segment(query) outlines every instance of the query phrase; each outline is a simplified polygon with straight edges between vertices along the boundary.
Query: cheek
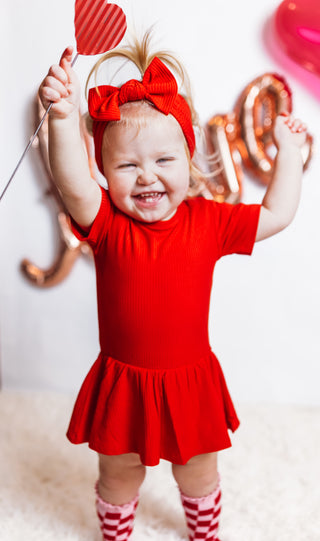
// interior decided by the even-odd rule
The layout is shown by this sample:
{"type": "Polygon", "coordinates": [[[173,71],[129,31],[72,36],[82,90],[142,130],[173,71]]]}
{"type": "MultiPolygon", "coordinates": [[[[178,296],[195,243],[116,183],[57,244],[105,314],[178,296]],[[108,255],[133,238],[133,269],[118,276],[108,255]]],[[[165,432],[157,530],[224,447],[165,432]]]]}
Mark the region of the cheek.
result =
{"type": "Polygon", "coordinates": [[[108,184],[109,194],[112,201],[115,206],[123,212],[127,213],[131,207],[132,204],[129,193],[116,183],[110,182],[108,184]]]}
{"type": "Polygon", "coordinates": [[[111,181],[108,181],[108,188],[110,197],[113,202],[118,208],[122,206],[122,203],[124,199],[124,198],[120,189],[119,191],[117,184],[111,181]]]}
{"type": "Polygon", "coordinates": [[[174,202],[178,204],[184,200],[187,196],[189,188],[189,180],[176,184],[171,193],[171,197],[172,202],[174,202]]]}
{"type": "Polygon", "coordinates": [[[108,180],[108,176],[107,178],[108,186],[111,197],[112,196],[117,199],[121,199],[125,197],[129,194],[130,188],[129,190],[128,182],[126,182],[122,179],[111,175],[108,180]]]}
{"type": "Polygon", "coordinates": [[[180,180],[180,193],[187,193],[190,187],[190,168],[188,163],[180,172],[180,176],[179,174],[180,180]]]}
{"type": "Polygon", "coordinates": [[[112,200],[118,207],[122,208],[123,205],[126,205],[128,199],[128,195],[127,192],[125,192],[117,188],[111,189],[113,188],[109,189],[110,196],[112,200]]]}

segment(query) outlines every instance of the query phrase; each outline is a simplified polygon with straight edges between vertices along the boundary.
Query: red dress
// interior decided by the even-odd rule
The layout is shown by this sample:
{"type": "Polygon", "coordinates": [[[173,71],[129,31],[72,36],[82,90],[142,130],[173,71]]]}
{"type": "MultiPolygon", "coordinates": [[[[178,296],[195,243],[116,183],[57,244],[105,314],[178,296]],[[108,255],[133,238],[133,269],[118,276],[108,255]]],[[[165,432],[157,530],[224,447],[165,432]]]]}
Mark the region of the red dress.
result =
{"type": "Polygon", "coordinates": [[[125,215],[112,204],[107,191],[102,190],[102,201],[99,211],[87,237],[73,224],[74,231],[79,238],[88,242],[93,250],[96,268],[99,326],[101,353],[86,377],[75,404],[67,435],[72,443],[88,442],[90,447],[100,453],[111,455],[134,452],[139,454],[143,464],[156,465],[161,457],[177,464],[184,464],[194,455],[220,450],[231,445],[227,429],[235,430],[239,424],[219,363],[210,347],[208,333],[208,320],[213,271],[216,262],[221,256],[233,253],[250,254],[254,245],[260,209],[259,205],[230,205],[197,198],[184,201],[170,220],[151,223],[140,222],[125,215]]]}

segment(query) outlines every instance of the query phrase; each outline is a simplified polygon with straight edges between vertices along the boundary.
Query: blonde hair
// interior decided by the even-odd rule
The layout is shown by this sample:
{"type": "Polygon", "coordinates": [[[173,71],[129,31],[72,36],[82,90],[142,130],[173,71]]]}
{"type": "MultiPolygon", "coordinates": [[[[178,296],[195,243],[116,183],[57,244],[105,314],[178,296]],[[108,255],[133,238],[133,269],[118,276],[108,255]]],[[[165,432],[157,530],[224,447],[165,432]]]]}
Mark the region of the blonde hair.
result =
{"type": "MultiPolygon", "coordinates": [[[[155,52],[151,52],[150,42],[152,35],[152,30],[148,30],[144,35],[140,42],[135,35],[128,44],[105,53],[96,63],[91,70],[88,76],[85,89],[87,97],[90,81],[94,75],[95,86],[98,86],[97,82],[97,78],[99,70],[103,64],[113,58],[122,58],[133,63],[138,69],[142,78],[150,63],[156,57],[166,64],[172,71],[176,77],[178,86],[184,92],[179,91],[181,95],[185,98],[190,108],[192,123],[196,133],[204,142],[204,131],[200,124],[198,115],[195,109],[192,94],[190,80],[188,75],[182,63],[170,52],[166,50],[159,50],[155,52]]],[[[204,172],[197,163],[197,155],[191,159],[187,143],[185,142],[186,152],[189,160],[190,172],[190,189],[189,196],[199,195],[205,189],[206,181],[214,175],[213,173],[204,172]]],[[[92,118],[87,114],[86,119],[87,130],[92,134],[92,118]]],[[[123,122],[129,122],[124,117],[123,122]]],[[[109,122],[111,126],[115,122],[109,122]]]]}

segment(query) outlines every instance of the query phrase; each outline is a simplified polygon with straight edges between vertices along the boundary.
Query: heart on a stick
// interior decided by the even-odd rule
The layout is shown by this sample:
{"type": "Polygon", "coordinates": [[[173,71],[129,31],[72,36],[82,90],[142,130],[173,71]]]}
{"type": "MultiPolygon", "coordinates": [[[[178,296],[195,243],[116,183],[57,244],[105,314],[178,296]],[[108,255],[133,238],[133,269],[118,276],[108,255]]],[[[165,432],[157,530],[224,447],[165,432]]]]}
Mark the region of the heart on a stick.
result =
{"type": "MultiPolygon", "coordinates": [[[[77,55],[73,58],[72,67],[78,55],[92,55],[104,53],[116,47],[123,37],[126,30],[126,18],[121,8],[115,4],[109,4],[107,0],[76,0],[75,5],[75,17],[74,21],[75,27],[75,34],[77,45],[77,55]]],[[[0,202],[21,164],[25,156],[32,145],[43,123],[53,104],[51,103],[45,112],[38,126],[30,139],[4,189],[0,195],[0,202]]]]}
{"type": "Polygon", "coordinates": [[[106,0],[76,0],[75,5],[75,17],[74,21],[75,27],[75,34],[77,45],[77,53],[83,55],[91,55],[100,54],[108,51],[117,46],[123,37],[126,30],[126,18],[124,13],[118,5],[110,3],[106,0]]]}

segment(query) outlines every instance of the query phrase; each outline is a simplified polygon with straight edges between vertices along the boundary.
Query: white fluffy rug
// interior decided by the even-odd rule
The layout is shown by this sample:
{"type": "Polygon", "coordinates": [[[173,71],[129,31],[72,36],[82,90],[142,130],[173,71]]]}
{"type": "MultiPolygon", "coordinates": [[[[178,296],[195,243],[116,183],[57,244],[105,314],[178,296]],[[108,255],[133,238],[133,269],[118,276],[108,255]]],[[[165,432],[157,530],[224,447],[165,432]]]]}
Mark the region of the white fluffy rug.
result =
{"type": "MultiPolygon", "coordinates": [[[[100,536],[95,515],[93,487],[97,476],[96,455],[85,446],[72,446],[64,436],[73,404],[73,397],[51,393],[23,393],[3,391],[0,396],[0,541],[99,541],[100,536]]],[[[220,533],[221,541],[320,541],[320,429],[320,409],[311,407],[253,405],[237,407],[243,424],[233,438],[233,448],[221,453],[220,460],[223,494],[223,511],[220,533]]],[[[143,488],[132,541],[187,541],[183,514],[176,486],[170,475],[170,465],[163,461],[158,467],[150,468],[143,488]]]]}

